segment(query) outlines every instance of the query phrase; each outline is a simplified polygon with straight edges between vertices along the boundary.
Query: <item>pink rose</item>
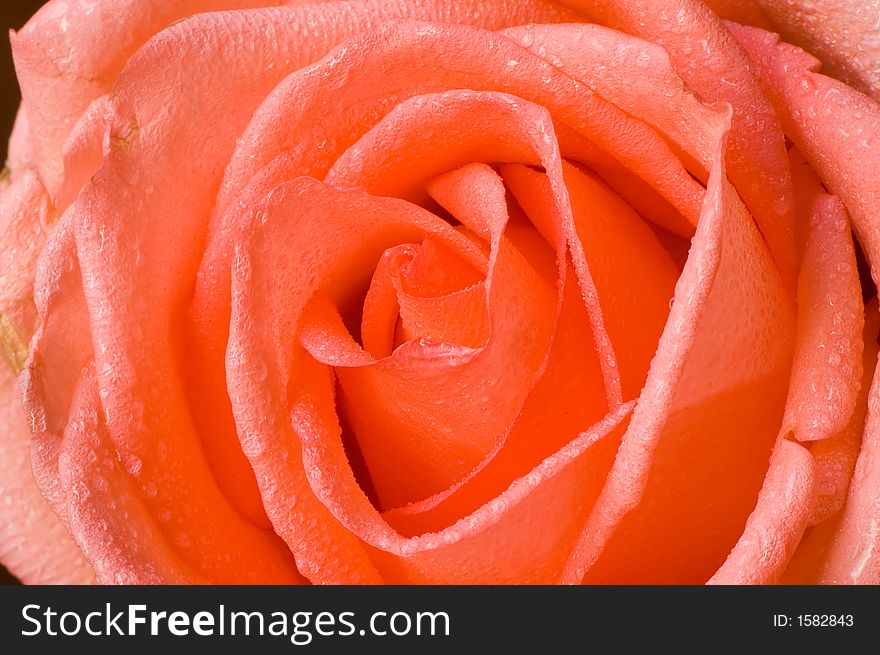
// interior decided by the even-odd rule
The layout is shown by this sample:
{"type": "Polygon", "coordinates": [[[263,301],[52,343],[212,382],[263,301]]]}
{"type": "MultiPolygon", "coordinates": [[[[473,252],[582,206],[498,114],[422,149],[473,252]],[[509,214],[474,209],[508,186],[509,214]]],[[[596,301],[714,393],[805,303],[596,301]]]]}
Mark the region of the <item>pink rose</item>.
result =
{"type": "Polygon", "coordinates": [[[859,247],[871,271],[879,270],[880,56],[872,35],[879,14],[862,3],[822,0],[737,2],[684,0],[364,0],[349,2],[51,0],[12,40],[23,97],[0,197],[0,339],[9,367],[3,369],[1,558],[25,582],[216,583],[880,583],[880,501],[876,289],[856,268],[859,247]]]}

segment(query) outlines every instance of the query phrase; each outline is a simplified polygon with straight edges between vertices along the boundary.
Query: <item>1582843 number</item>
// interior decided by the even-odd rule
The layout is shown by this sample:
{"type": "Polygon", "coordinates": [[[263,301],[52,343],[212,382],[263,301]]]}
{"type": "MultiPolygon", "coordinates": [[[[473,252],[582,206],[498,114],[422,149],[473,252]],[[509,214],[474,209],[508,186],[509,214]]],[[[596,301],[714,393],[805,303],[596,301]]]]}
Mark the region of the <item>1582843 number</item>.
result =
{"type": "Polygon", "coordinates": [[[854,624],[854,617],[850,614],[801,614],[796,616],[796,621],[800,627],[852,627],[854,624]]]}

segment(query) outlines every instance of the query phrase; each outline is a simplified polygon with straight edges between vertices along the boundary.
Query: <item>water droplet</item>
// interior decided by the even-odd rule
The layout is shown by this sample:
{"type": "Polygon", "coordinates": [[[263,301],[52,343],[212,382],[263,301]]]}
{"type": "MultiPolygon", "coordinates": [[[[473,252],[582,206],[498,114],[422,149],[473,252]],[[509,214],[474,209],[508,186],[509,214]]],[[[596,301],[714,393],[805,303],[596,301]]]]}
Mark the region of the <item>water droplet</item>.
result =
{"type": "Polygon", "coordinates": [[[131,475],[136,476],[142,471],[142,460],[135,455],[130,454],[123,457],[123,465],[126,471],[131,475]]]}

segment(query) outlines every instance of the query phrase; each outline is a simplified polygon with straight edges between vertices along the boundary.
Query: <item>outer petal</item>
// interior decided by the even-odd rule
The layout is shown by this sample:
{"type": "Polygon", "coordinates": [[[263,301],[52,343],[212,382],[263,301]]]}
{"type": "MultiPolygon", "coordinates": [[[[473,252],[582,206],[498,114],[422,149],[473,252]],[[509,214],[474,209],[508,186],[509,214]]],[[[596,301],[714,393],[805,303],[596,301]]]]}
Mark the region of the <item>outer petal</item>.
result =
{"type": "Polygon", "coordinates": [[[19,175],[7,186],[0,191],[0,354],[13,371],[21,371],[27,352],[27,342],[34,329],[35,317],[31,298],[37,259],[45,238],[46,227],[52,215],[51,202],[43,186],[33,172],[27,171],[19,175]]]}
{"type": "Polygon", "coordinates": [[[868,410],[868,398],[877,362],[877,334],[880,329],[880,314],[877,310],[877,300],[875,297],[865,308],[865,338],[864,367],[856,410],[845,429],[833,438],[811,444],[810,451],[813,456],[815,472],[815,490],[809,523],[811,527],[800,544],[782,578],[784,584],[848,583],[852,580],[845,573],[846,558],[842,557],[837,542],[849,490],[851,486],[865,427],[865,417],[868,410]]]}
{"type": "Polygon", "coordinates": [[[0,561],[25,584],[84,584],[94,581],[94,573],[61,521],[42,497],[31,472],[30,449],[30,431],[23,412],[20,395],[15,376],[4,366],[0,364],[0,459],[3,463],[3,473],[0,477],[0,498],[2,502],[2,519],[0,523],[0,561]]]}
{"type": "Polygon", "coordinates": [[[731,30],[759,67],[761,77],[784,125],[786,132],[832,193],[839,197],[847,209],[876,279],[880,268],[880,180],[873,172],[880,169],[880,105],[841,82],[817,73],[818,61],[798,48],[779,41],[778,36],[755,28],[730,25],[731,30]]]}
{"type": "Polygon", "coordinates": [[[647,3],[636,0],[564,0],[566,4],[607,25],[660,44],[668,53],[675,70],[695,93],[706,102],[724,101],[734,108],[727,167],[731,179],[752,213],[788,286],[793,290],[797,265],[794,238],[794,204],[785,146],[777,117],[752,69],[749,59],[712,10],[699,0],[653,0],[647,3]]]}
{"type": "MultiPolygon", "coordinates": [[[[853,535],[842,531],[848,492],[854,480],[854,473],[866,425],[865,420],[877,361],[878,345],[877,339],[880,328],[880,315],[875,297],[866,308],[864,370],[856,411],[843,432],[833,438],[812,444],[811,451],[815,461],[816,476],[814,501],[810,524],[814,526],[808,531],[785,572],[781,582],[787,584],[851,583],[854,579],[846,567],[851,562],[853,535]],[[841,537],[847,539],[842,549],[838,541],[841,537]]],[[[857,529],[852,522],[860,517],[849,514],[847,532],[857,529]]]]}
{"type": "Polygon", "coordinates": [[[26,112],[20,106],[9,139],[7,160],[6,164],[13,177],[19,173],[35,166],[37,161],[37,157],[30,133],[30,128],[26,112]]]}
{"type": "Polygon", "coordinates": [[[840,200],[826,193],[795,150],[792,159],[799,209],[807,214],[799,219],[805,240],[798,283],[798,324],[792,374],[785,415],[781,429],[782,435],[791,432],[798,441],[818,441],[838,434],[845,428],[854,410],[861,385],[862,369],[864,309],[849,217],[840,200]]]}
{"type": "Polygon", "coordinates": [[[115,0],[96,2],[89,0],[50,0],[12,39],[12,46],[25,109],[28,115],[31,135],[39,158],[39,172],[53,196],[62,178],[62,147],[70,131],[92,101],[108,92],[131,55],[154,34],[175,21],[198,12],[278,4],[277,0],[184,0],[145,3],[141,0],[115,0]]]}
{"type": "Polygon", "coordinates": [[[818,581],[822,583],[845,584],[880,584],[880,470],[878,466],[880,459],[880,383],[875,374],[868,403],[868,412],[860,453],[852,479],[845,507],[839,521],[831,518],[833,535],[821,565],[818,581]]]}
{"type": "MultiPolygon", "coordinates": [[[[826,69],[834,76],[880,100],[880,37],[878,19],[880,15],[880,3],[876,0],[800,0],[793,2],[782,0],[755,0],[761,7],[773,30],[779,32],[785,40],[802,47],[821,59],[826,69]]],[[[733,18],[729,18],[737,22],[748,22],[733,18]]]]}
{"type": "MultiPolygon", "coordinates": [[[[142,500],[154,517],[171,510],[171,520],[162,522],[162,532],[188,536],[173,543],[189,565],[214,580],[239,581],[298,580],[291,557],[277,537],[248,523],[230,507],[206,466],[198,438],[191,425],[178,367],[171,317],[179,308],[180,299],[192,282],[199,245],[199,227],[206,220],[212,198],[211,175],[219,177],[225,143],[228,150],[248,115],[247,97],[255,104],[266,89],[253,73],[257,63],[236,57],[231,51],[268,38],[262,29],[268,23],[284,24],[277,10],[201,15],[168,30],[133,58],[117,86],[112,127],[112,149],[104,167],[89,183],[63,221],[75,232],[86,303],[77,310],[89,312],[84,342],[76,339],[62,313],[53,318],[43,311],[44,328],[34,347],[37,354],[29,399],[35,415],[43,413],[49,433],[63,430],[70,400],[49,395],[71,393],[71,385],[60,383],[64,363],[90,342],[94,344],[95,369],[109,437],[122,460],[131,464],[128,474],[139,481],[142,500]],[[213,97],[218,88],[204,72],[215,71],[225,52],[230,61],[219,76],[223,82],[239,86],[237,110],[212,106],[223,117],[207,142],[203,131],[184,118],[196,105],[206,114],[212,107],[203,96],[213,97]],[[198,161],[164,156],[193,138],[205,154],[198,161]],[[175,74],[200,84],[151,84],[144,79],[159,74],[166,83],[175,74]],[[185,193],[173,193],[173,179],[199,180],[203,185],[188,184],[185,193]],[[187,93],[170,103],[154,95],[157,89],[165,94],[187,93]],[[201,35],[196,43],[188,40],[194,28],[201,35]],[[50,352],[48,344],[58,343],[58,350],[50,352]],[[130,291],[142,283],[144,293],[130,291]],[[167,247],[172,240],[185,248],[167,247]],[[166,166],[153,166],[158,157],[166,166]],[[178,62],[170,71],[168,61],[178,62]]],[[[62,277],[58,286],[38,286],[38,293],[48,296],[48,305],[77,301],[79,280],[62,277]]],[[[58,469],[58,449],[51,446],[40,462],[48,473],[43,484],[52,485],[52,468],[58,469]]],[[[275,45],[280,49],[293,44],[280,40],[275,45]]],[[[60,261],[49,264],[63,269],[60,261]]]]}
{"type": "Polygon", "coordinates": [[[674,148],[681,150],[690,170],[705,183],[721,136],[727,128],[727,111],[725,106],[709,107],[698,100],[671,67],[666,51],[658,45],[596,24],[532,25],[508,28],[504,34],[591,88],[598,94],[658,130],[674,148]]]}

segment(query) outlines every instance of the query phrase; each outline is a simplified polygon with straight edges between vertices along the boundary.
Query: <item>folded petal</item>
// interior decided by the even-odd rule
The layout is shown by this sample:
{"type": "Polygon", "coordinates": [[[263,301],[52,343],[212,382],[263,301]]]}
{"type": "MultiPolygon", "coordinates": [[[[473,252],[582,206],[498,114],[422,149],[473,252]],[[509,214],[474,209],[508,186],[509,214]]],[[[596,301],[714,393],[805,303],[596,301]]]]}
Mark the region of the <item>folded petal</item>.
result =
{"type": "Polygon", "coordinates": [[[778,427],[789,375],[794,333],[794,312],[778,272],[746,210],[725,177],[720,157],[711,173],[704,211],[685,269],[677,285],[673,307],[632,420],[602,494],[591,515],[563,579],[570,582],[704,582],[717,569],[737,539],[753,506],[767,469],[770,451],[778,427]]]}
{"type": "Polygon", "coordinates": [[[109,91],[129,58],[154,34],[175,21],[199,12],[272,5],[275,0],[184,0],[149,6],[138,0],[113,0],[97,3],[86,0],[51,0],[11,39],[16,68],[31,134],[39,162],[38,167],[42,179],[54,197],[63,175],[62,147],[71,129],[92,102],[109,91]]]}
{"type": "Polygon", "coordinates": [[[782,430],[783,434],[791,432],[798,441],[817,441],[836,435],[844,429],[853,413],[861,385],[864,317],[861,289],[848,214],[839,199],[826,193],[818,180],[807,170],[801,156],[795,150],[792,159],[799,211],[806,213],[799,217],[805,242],[798,279],[798,319],[792,374],[782,430]]]}
{"type": "MultiPolygon", "coordinates": [[[[639,395],[665,323],[679,271],[646,223],[627,204],[596,177],[565,162],[563,176],[571,208],[578,247],[573,249],[574,260],[583,260],[595,285],[598,303],[611,343],[620,377],[624,401],[635,398],[639,395]]],[[[509,188],[528,216],[538,223],[543,222],[541,215],[552,216],[554,209],[554,192],[547,176],[520,165],[507,165],[502,171],[509,188]]]]}
{"type": "Polygon", "coordinates": [[[596,24],[563,24],[559,25],[527,25],[504,30],[504,34],[592,89],[598,94],[659,131],[687,160],[689,170],[705,183],[720,139],[727,126],[727,112],[724,106],[711,107],[701,103],[686,86],[672,68],[666,51],[658,45],[596,24]]]}
{"type": "Polygon", "coordinates": [[[815,58],[792,45],[781,42],[777,35],[755,28],[749,28],[730,24],[729,28],[746,49],[754,61],[788,135],[831,192],[844,203],[876,279],[880,265],[880,181],[873,171],[880,169],[880,105],[847,85],[816,72],[819,64],[815,58]]]}
{"type": "Polygon", "coordinates": [[[786,438],[781,438],[777,443],[771,456],[768,472],[759,495],[756,508],[749,517],[742,535],[721,567],[709,580],[709,584],[772,584],[778,581],[795,551],[808,524],[815,482],[814,462],[807,448],[786,438]]]}
{"type": "MultiPolygon", "coordinates": [[[[277,135],[276,127],[287,129],[286,117],[299,121],[314,117],[308,110],[310,103],[323,103],[328,89],[322,78],[323,68],[307,67],[297,78],[306,80],[309,92],[298,88],[293,104],[272,102],[278,91],[266,96],[281,79],[321,58],[340,42],[366,29],[402,18],[469,24],[491,29],[535,21],[571,20],[571,12],[543,0],[520,2],[513,0],[427,0],[413,3],[408,0],[371,0],[362,2],[303,4],[284,10],[251,14],[260,17],[246,25],[247,41],[240,50],[231,49],[222,36],[215,43],[223,52],[205,51],[198,59],[212,62],[209,76],[190,66],[181,77],[195,81],[180,83],[195,90],[192,104],[181,107],[181,115],[199,114],[199,121],[192,121],[193,135],[205,166],[198,172],[186,171],[185,179],[200,180],[199,190],[209,194],[191,214],[203,218],[215,207],[209,241],[193,301],[187,347],[195,374],[188,395],[199,433],[213,435],[203,443],[207,459],[235,507],[259,525],[268,526],[253,475],[240,452],[223,381],[223,355],[228,336],[229,310],[229,269],[237,231],[220,220],[232,203],[238,200],[253,171],[250,165],[255,144],[267,136],[269,144],[277,135]],[[236,136],[241,136],[236,154],[228,165],[229,153],[225,150],[207,158],[205,146],[197,139],[203,136],[201,126],[216,121],[228,129],[221,139],[231,147],[236,136]],[[244,135],[239,120],[252,115],[256,104],[265,99],[259,112],[244,135]],[[234,118],[227,115],[227,104],[216,99],[235,96],[235,107],[244,110],[234,118]],[[216,199],[216,174],[221,173],[227,167],[220,195],[216,199]],[[240,51],[261,53],[259,57],[240,57],[240,51]],[[242,167],[250,171],[245,177],[237,174],[242,167]],[[301,111],[289,112],[291,106],[301,107],[301,111]],[[208,108],[217,115],[210,119],[208,108]],[[219,80],[216,71],[225,71],[219,80]]],[[[309,172],[306,162],[321,161],[328,136],[340,131],[346,123],[333,120],[333,124],[312,126],[310,138],[300,125],[294,125],[293,144],[306,151],[300,165],[287,170],[284,179],[309,172]]],[[[179,134],[165,143],[175,152],[181,139],[179,134]]],[[[155,82],[163,88],[173,88],[167,81],[155,82]]],[[[174,205],[178,200],[172,192],[167,200],[174,205]]],[[[276,144],[286,147],[288,134],[276,144]]],[[[170,174],[167,179],[182,179],[180,175],[170,174]]],[[[253,156],[258,165],[266,163],[253,156]]]]}
{"type": "Polygon", "coordinates": [[[655,0],[651,2],[635,2],[628,0],[563,0],[566,4],[601,23],[663,46],[679,76],[705,102],[725,102],[734,109],[727,162],[730,178],[753,215],[789,288],[793,290],[797,266],[794,237],[794,202],[784,140],[776,115],[752,69],[749,58],[712,10],[700,0],[655,0]]]}
{"type": "MultiPolygon", "coordinates": [[[[845,487],[851,468],[844,466],[835,469],[828,465],[842,463],[827,446],[817,454],[806,444],[820,440],[839,441],[856,411],[862,373],[864,316],[857,268],[848,218],[840,202],[824,192],[817,180],[811,178],[795,153],[793,166],[799,209],[809,213],[798,217],[804,224],[805,242],[798,280],[798,313],[793,365],[782,426],[758,500],[742,535],[725,562],[709,582],[717,584],[771,584],[779,581],[808,526],[814,522],[818,511],[829,511],[824,507],[817,507],[817,495],[836,496],[841,486],[845,487]]],[[[834,501],[830,496],[820,501],[826,505],[834,501]]]]}
{"type": "MultiPolygon", "coordinates": [[[[868,486],[867,494],[874,492],[864,477],[864,467],[857,478],[854,474],[858,460],[863,468],[866,462],[859,453],[862,446],[870,447],[873,443],[864,440],[870,395],[876,392],[871,382],[875,377],[878,348],[877,336],[880,329],[880,318],[876,297],[866,306],[864,364],[860,390],[856,410],[844,430],[834,437],[810,444],[815,468],[815,490],[809,524],[813,526],[806,534],[782,578],[783,584],[850,584],[854,582],[877,582],[870,570],[865,571],[865,563],[869,562],[877,542],[868,531],[860,532],[873,524],[867,523],[860,526],[854,522],[864,519],[863,508],[871,502],[865,495],[864,484],[868,486]],[[853,507],[849,505],[848,494],[855,498],[853,507]]],[[[872,456],[869,450],[866,457],[872,456]]]]}
{"type": "MultiPolygon", "coordinates": [[[[130,60],[114,91],[110,151],[103,167],[89,182],[67,214],[75,239],[87,315],[86,343],[94,344],[95,370],[109,438],[123,461],[141,463],[129,474],[138,479],[143,501],[153,516],[171,510],[172,518],[161,526],[162,531],[188,534],[187,542],[173,542],[188,564],[211,580],[234,582],[300,579],[285,546],[271,531],[253,525],[230,505],[206,461],[199,436],[191,422],[173,323],[193,284],[201,237],[224,161],[249,114],[272,81],[253,73],[260,65],[238,56],[236,51],[268,40],[276,45],[275,57],[284,58],[283,48],[296,49],[292,39],[272,41],[263,30],[268,24],[284,25],[282,9],[199,15],[162,33],[130,60]],[[236,110],[208,103],[224,82],[238,88],[236,110]],[[197,111],[204,117],[215,111],[218,127],[207,141],[203,130],[187,118],[197,111]],[[203,155],[195,159],[173,155],[189,143],[203,155]],[[182,179],[199,181],[178,188],[173,181],[182,179]],[[164,79],[160,85],[147,81],[157,74],[164,79]],[[225,55],[229,65],[217,67],[225,55]],[[119,189],[131,190],[120,198],[119,189]]],[[[47,424],[58,424],[68,409],[64,401],[48,404],[48,396],[67,388],[56,380],[65,366],[53,358],[70,359],[61,346],[52,357],[41,345],[67,339],[65,320],[46,322],[42,340],[35,345],[45,366],[34,369],[34,409],[44,408],[47,424]]],[[[77,297],[69,282],[57,288],[38,288],[38,293],[53,296],[57,302],[77,297]]],[[[66,342],[68,351],[80,350],[81,344],[66,342]]],[[[53,457],[47,455],[45,467],[51,472],[53,457]]]]}

